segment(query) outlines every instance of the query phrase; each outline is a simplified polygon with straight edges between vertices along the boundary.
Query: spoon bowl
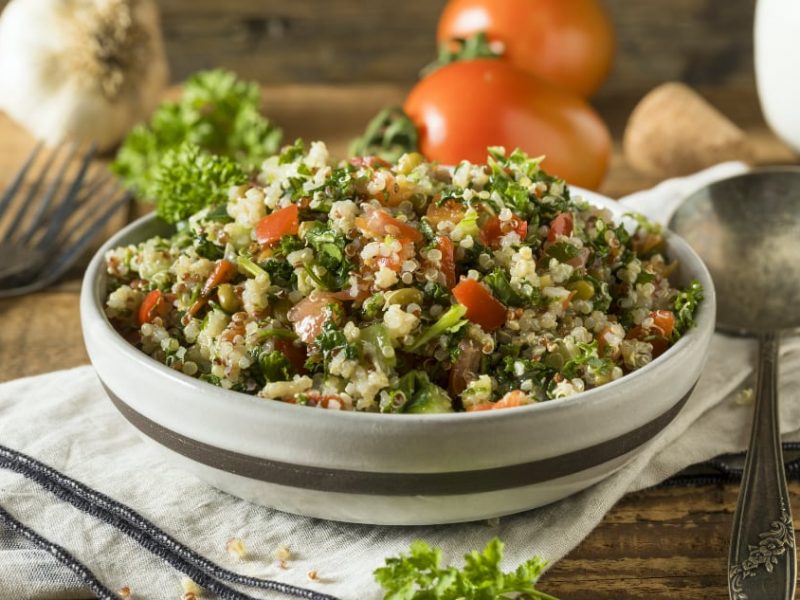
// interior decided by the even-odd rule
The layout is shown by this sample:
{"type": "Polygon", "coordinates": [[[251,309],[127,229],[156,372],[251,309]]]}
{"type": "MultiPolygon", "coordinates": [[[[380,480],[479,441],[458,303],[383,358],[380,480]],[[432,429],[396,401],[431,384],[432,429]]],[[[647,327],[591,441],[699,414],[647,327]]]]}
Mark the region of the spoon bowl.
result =
{"type": "Polygon", "coordinates": [[[785,167],[759,170],[716,182],[695,192],[681,205],[670,221],[670,227],[680,235],[698,252],[710,271],[717,293],[717,328],[730,333],[759,333],[800,327],[800,206],[800,168],[785,167]]]}

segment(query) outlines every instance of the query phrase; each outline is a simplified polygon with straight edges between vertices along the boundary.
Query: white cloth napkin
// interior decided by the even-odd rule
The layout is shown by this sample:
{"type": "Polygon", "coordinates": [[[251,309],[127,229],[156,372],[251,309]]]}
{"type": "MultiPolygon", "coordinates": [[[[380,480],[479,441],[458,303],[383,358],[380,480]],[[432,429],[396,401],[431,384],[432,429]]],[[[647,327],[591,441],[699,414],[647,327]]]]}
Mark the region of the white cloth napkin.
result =
{"type": "MultiPolygon", "coordinates": [[[[506,567],[511,567],[535,554],[556,562],[580,542],[624,493],[652,486],[689,465],[745,448],[752,407],[741,401],[741,391],[751,384],[755,345],[751,340],[714,336],[709,362],[694,392],[679,416],[624,469],[588,490],[552,505],[500,520],[499,524],[479,523],[426,527],[380,527],[334,523],[289,515],[243,501],[218,491],[166,463],[133,432],[107,399],[90,366],[0,384],[0,443],[31,455],[98,490],[132,506],[181,541],[216,562],[243,573],[276,579],[352,600],[378,599],[382,594],[372,579],[372,571],[388,556],[406,551],[411,541],[419,538],[443,548],[445,559],[458,562],[467,550],[483,547],[490,538],[498,535],[506,542],[506,567]],[[251,555],[247,560],[234,559],[225,550],[227,540],[241,537],[251,555]],[[279,545],[287,545],[294,554],[284,570],[271,557],[279,545]],[[306,574],[315,569],[322,581],[312,584],[306,574]]],[[[16,474],[0,470],[0,505],[47,538],[68,548],[112,589],[128,586],[136,599],[180,598],[180,575],[114,529],[68,506],[16,474]]],[[[57,598],[86,598],[77,580],[45,554],[6,532],[0,532],[0,599],[57,598]]],[[[684,179],[672,180],[623,200],[633,209],[664,221],[683,196],[706,182],[743,171],[743,164],[727,163],[684,179]]],[[[786,339],[782,348],[780,389],[785,401],[800,384],[800,343],[786,339]]],[[[782,402],[782,430],[793,439],[800,439],[800,402],[782,402]]]]}

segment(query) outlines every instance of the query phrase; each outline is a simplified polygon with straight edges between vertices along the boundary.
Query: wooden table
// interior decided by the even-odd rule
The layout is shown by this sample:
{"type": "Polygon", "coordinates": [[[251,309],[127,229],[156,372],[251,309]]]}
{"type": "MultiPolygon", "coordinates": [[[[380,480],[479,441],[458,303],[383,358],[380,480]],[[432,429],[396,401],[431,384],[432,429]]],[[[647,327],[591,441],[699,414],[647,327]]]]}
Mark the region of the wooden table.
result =
{"type": "MultiPolygon", "coordinates": [[[[648,490],[624,497],[582,544],[549,571],[542,587],[563,599],[578,600],[681,598],[703,600],[727,598],[726,567],[728,537],[738,486],[721,485],[692,488],[669,488],[648,490]]],[[[81,336],[78,310],[79,270],[48,291],[18,299],[0,300],[0,381],[88,363],[81,336]]],[[[379,107],[402,100],[403,89],[394,85],[361,86],[285,86],[265,90],[266,112],[283,127],[288,141],[297,136],[325,140],[335,154],[342,155],[349,139],[359,132],[379,107]]],[[[764,126],[753,90],[709,89],[703,93],[747,130],[756,148],[758,163],[785,163],[797,160],[764,126]]],[[[33,144],[27,135],[0,114],[0,184],[8,180],[33,144]]],[[[609,175],[601,191],[615,198],[657,183],[635,173],[625,163],[616,144],[609,175]]],[[[623,97],[607,99],[598,107],[608,121],[616,140],[620,138],[626,117],[637,98],[623,97]]],[[[800,483],[791,484],[793,514],[800,523],[800,483]]],[[[115,226],[119,227],[128,216],[121,216],[115,226]]]]}

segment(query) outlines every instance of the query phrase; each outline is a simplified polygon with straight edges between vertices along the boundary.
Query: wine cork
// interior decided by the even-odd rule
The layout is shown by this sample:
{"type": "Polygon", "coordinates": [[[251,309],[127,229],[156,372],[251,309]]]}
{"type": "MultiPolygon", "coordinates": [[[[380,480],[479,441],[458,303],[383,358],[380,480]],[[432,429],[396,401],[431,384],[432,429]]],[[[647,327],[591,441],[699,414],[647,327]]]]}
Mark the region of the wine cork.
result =
{"type": "Polygon", "coordinates": [[[718,163],[730,160],[752,161],[753,153],[745,133],[724,115],[688,86],[678,82],[670,82],[661,85],[649,92],[637,105],[629,118],[624,135],[623,144],[624,155],[629,164],[643,173],[659,178],[664,178],[689,174],[718,163]]]}

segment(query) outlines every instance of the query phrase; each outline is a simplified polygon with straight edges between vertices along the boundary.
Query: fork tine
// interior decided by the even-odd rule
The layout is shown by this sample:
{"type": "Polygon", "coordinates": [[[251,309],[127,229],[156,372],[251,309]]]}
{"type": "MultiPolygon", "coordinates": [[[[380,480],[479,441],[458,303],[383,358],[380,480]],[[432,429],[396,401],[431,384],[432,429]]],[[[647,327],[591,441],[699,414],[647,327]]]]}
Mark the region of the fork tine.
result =
{"type": "Polygon", "coordinates": [[[45,180],[46,175],[49,171],[57,156],[63,146],[57,146],[50,154],[45,163],[40,169],[38,176],[31,185],[25,198],[18,208],[16,214],[6,229],[5,239],[12,240],[17,235],[15,235],[30,207],[33,203],[41,187],[45,180]]]}
{"type": "Polygon", "coordinates": [[[20,243],[28,243],[39,227],[64,179],[67,170],[77,149],[77,145],[72,143],[58,170],[56,177],[49,185],[33,216],[29,222],[24,232],[19,237],[20,243]]]}
{"type": "Polygon", "coordinates": [[[43,146],[43,142],[38,142],[33,149],[24,163],[11,182],[6,188],[0,201],[0,216],[1,218],[22,183],[27,173],[39,152],[43,146]]]}
{"type": "Polygon", "coordinates": [[[95,153],[95,148],[93,144],[82,159],[78,173],[74,178],[61,202],[54,211],[47,224],[47,228],[38,242],[39,246],[46,244],[48,239],[56,235],[69,217],[74,207],[75,199],[83,184],[84,179],[95,153]]]}
{"type": "Polygon", "coordinates": [[[90,200],[94,194],[104,187],[113,177],[113,174],[108,169],[102,169],[99,173],[94,176],[91,180],[84,185],[78,198],[75,203],[76,207],[81,206],[90,200]]]}
{"type": "MultiPolygon", "coordinates": [[[[109,205],[107,209],[95,219],[89,222],[88,226],[80,233],[80,237],[73,242],[62,252],[61,256],[52,263],[52,268],[48,270],[43,279],[46,285],[55,281],[77,260],[86,249],[89,244],[117,211],[132,199],[132,193],[126,191],[122,195],[109,205]]],[[[112,197],[121,190],[115,188],[105,198],[112,197]]],[[[76,233],[77,225],[72,232],[76,233]]]]}
{"type": "Polygon", "coordinates": [[[92,196],[87,195],[80,204],[76,204],[75,209],[60,231],[48,240],[42,240],[39,247],[44,250],[54,247],[65,247],[69,241],[94,222],[95,215],[108,206],[110,201],[120,193],[121,189],[117,182],[112,178],[107,178],[104,185],[99,187],[92,196]]]}

